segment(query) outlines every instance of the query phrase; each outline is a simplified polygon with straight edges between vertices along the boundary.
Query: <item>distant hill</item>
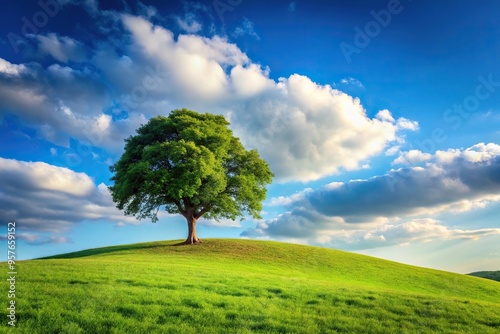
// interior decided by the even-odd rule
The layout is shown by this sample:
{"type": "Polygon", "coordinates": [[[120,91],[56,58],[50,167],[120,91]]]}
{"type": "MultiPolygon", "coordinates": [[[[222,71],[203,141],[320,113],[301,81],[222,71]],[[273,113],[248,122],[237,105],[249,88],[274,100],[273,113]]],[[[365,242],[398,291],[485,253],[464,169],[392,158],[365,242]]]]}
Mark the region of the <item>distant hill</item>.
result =
{"type": "Polygon", "coordinates": [[[500,282],[500,271],[481,271],[477,272],[474,272],[467,275],[469,275],[478,277],[485,278],[493,280],[498,281],[500,282]]]}
{"type": "MultiPolygon", "coordinates": [[[[476,277],[411,266],[357,254],[329,249],[268,241],[220,239],[205,239],[201,245],[187,246],[173,246],[177,241],[166,241],[101,248],[16,263],[18,290],[16,294],[16,333],[214,333],[478,333],[500,333],[500,284],[476,277]]],[[[9,281],[3,278],[0,282],[0,291],[9,291],[9,281]]],[[[7,292],[0,295],[0,304],[8,305],[7,292]]]]}

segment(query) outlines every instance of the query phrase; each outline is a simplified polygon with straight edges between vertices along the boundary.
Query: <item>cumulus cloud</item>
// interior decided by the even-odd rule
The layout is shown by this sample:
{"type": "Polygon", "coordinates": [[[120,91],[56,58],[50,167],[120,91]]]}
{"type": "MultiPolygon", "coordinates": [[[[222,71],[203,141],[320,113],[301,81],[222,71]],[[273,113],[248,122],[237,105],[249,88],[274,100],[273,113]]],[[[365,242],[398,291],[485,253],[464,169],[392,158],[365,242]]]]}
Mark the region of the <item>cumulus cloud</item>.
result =
{"type": "Polygon", "coordinates": [[[385,155],[388,156],[393,156],[397,154],[401,150],[401,146],[397,145],[395,145],[386,150],[385,155]]]}
{"type": "MultiPolygon", "coordinates": [[[[424,157],[426,162],[424,166],[395,169],[386,174],[368,179],[345,182],[334,182],[316,190],[311,190],[288,198],[282,197],[273,201],[284,205],[290,211],[273,220],[258,223],[256,227],[244,232],[242,236],[269,236],[293,238],[300,237],[312,239],[331,234],[338,241],[343,236],[345,240],[376,240],[385,242],[389,234],[396,240],[392,232],[410,230],[414,233],[424,226],[413,223],[393,224],[401,217],[436,215],[445,212],[462,212],[485,207],[490,203],[500,201],[500,146],[492,143],[487,144],[481,143],[464,150],[437,151],[434,155],[424,155],[420,152],[415,152],[409,156],[424,157]]],[[[471,237],[493,233],[497,233],[499,229],[489,229],[466,231],[444,227],[437,227],[428,220],[425,226],[425,231],[441,231],[443,235],[450,233],[450,238],[471,237]]]]}
{"type": "Polygon", "coordinates": [[[318,214],[299,210],[284,214],[269,222],[261,222],[255,228],[244,231],[240,236],[248,238],[274,238],[283,240],[294,241],[300,240],[305,243],[346,250],[357,250],[368,249],[398,245],[406,245],[419,242],[428,242],[438,240],[453,240],[462,239],[477,240],[483,237],[500,233],[500,228],[462,229],[443,225],[440,221],[430,218],[424,218],[414,219],[403,222],[380,220],[376,226],[371,225],[367,226],[353,225],[346,224],[339,218],[326,217],[318,214]]]}
{"type": "MultiPolygon", "coordinates": [[[[125,29],[122,36],[114,37],[122,41],[119,51],[110,43],[97,43],[88,60],[92,67],[51,65],[45,68],[36,63],[14,64],[2,59],[0,63],[0,113],[14,113],[27,125],[37,128],[41,136],[58,145],[68,147],[70,137],[118,154],[123,147],[123,140],[150,117],[166,113],[175,108],[186,107],[194,110],[223,114],[231,121],[233,129],[247,147],[256,148],[267,161],[280,182],[292,180],[310,181],[345,170],[364,168],[368,159],[383,152],[390,143],[403,141],[401,132],[418,129],[418,123],[403,118],[395,119],[388,110],[381,110],[371,119],[359,100],[328,85],[319,85],[307,77],[296,74],[275,80],[270,77],[270,69],[253,62],[236,45],[217,35],[210,38],[194,35],[178,35],[141,17],[125,14],[115,15],[125,29]]],[[[45,35],[58,40],[62,44],[60,36],[45,35]]]]}
{"type": "Polygon", "coordinates": [[[399,129],[403,129],[408,130],[415,131],[419,129],[419,126],[418,122],[406,119],[407,118],[401,118],[397,120],[397,125],[399,129]]]}
{"type": "Polygon", "coordinates": [[[383,151],[387,144],[397,139],[399,130],[398,121],[394,120],[387,110],[379,112],[375,118],[369,118],[359,99],[354,98],[328,85],[318,85],[305,76],[295,74],[287,78],[281,78],[279,82],[256,97],[242,103],[240,112],[232,115],[231,120],[244,142],[259,149],[260,154],[264,156],[280,181],[296,180],[307,181],[316,179],[339,172],[341,169],[352,170],[362,168],[365,160],[383,151]]]}
{"type": "MultiPolygon", "coordinates": [[[[101,220],[112,221],[135,222],[135,218],[123,216],[123,213],[116,209],[107,187],[103,184],[95,185],[92,179],[85,173],[77,173],[66,168],[58,167],[41,162],[27,162],[0,158],[0,216],[3,224],[10,221],[16,221],[19,230],[25,233],[36,232],[63,233],[71,229],[73,225],[84,221],[101,220]]],[[[26,234],[26,241],[34,243],[68,242],[56,236],[51,236],[46,238],[36,235],[31,239],[28,237],[32,234],[26,234]]]]}
{"type": "Polygon", "coordinates": [[[168,86],[161,89],[168,91],[170,98],[176,96],[178,101],[198,100],[201,106],[204,102],[219,101],[224,99],[228,93],[229,81],[225,71],[227,67],[248,63],[248,58],[236,45],[229,43],[223,38],[216,36],[209,38],[192,35],[181,35],[175,40],[172,32],[161,27],[153,25],[145,19],[128,15],[123,15],[123,22],[126,28],[132,35],[135,47],[154,64],[158,64],[165,71],[169,74],[168,86]]]}
{"type": "Polygon", "coordinates": [[[428,218],[415,218],[401,223],[399,219],[391,219],[377,218],[370,224],[348,224],[340,217],[330,217],[302,209],[296,209],[279,216],[273,220],[260,222],[256,226],[241,233],[241,238],[274,239],[305,243],[346,250],[358,250],[392,246],[397,245],[406,245],[419,242],[428,242],[438,240],[453,240],[462,239],[477,240],[483,237],[500,233],[500,228],[464,229],[446,226],[436,219],[428,218]]]}
{"type": "Polygon", "coordinates": [[[314,190],[311,188],[307,188],[290,196],[280,196],[271,198],[268,205],[271,206],[287,206],[293,203],[303,199],[306,194],[311,192],[314,190]]]}
{"type": "Polygon", "coordinates": [[[406,245],[417,242],[428,242],[436,240],[453,240],[462,239],[477,240],[483,237],[496,234],[500,234],[500,228],[466,229],[453,228],[443,225],[438,220],[427,218],[425,219],[417,219],[398,224],[384,224],[378,227],[370,229],[340,230],[327,231],[323,234],[313,239],[313,242],[326,246],[336,248],[352,250],[357,250],[382,247],[387,247],[397,245],[406,245]]]}
{"type": "Polygon", "coordinates": [[[183,17],[185,18],[177,17],[176,16],[176,21],[179,27],[183,30],[188,33],[195,33],[199,32],[202,28],[202,24],[196,20],[196,16],[193,14],[187,14],[183,17]]]}
{"type": "Polygon", "coordinates": [[[445,160],[441,160],[442,153],[438,151],[424,167],[409,167],[392,170],[387,175],[377,176],[367,180],[357,180],[339,184],[334,187],[324,187],[313,192],[301,204],[328,216],[341,216],[354,222],[370,220],[373,216],[396,216],[402,214],[436,213],[448,210],[463,211],[468,210],[486,201],[496,201],[500,199],[500,155],[498,151],[499,146],[491,143],[486,145],[482,143],[464,150],[451,150],[453,157],[445,160]]]}
{"type": "MultiPolygon", "coordinates": [[[[54,143],[61,146],[68,146],[70,136],[84,141],[90,137],[102,137],[101,130],[96,126],[103,115],[102,110],[106,101],[105,88],[104,84],[97,80],[92,73],[84,70],[76,70],[69,67],[54,64],[46,68],[34,63],[26,65],[18,65],[2,60],[5,70],[0,69],[0,114],[13,113],[19,117],[28,125],[36,126],[44,137],[54,143]],[[12,75],[12,68],[16,68],[16,75],[12,75]]],[[[100,142],[95,145],[103,144],[100,142]]]]}
{"type": "MultiPolygon", "coordinates": [[[[19,238],[32,245],[42,245],[52,243],[70,243],[70,239],[60,235],[71,230],[74,225],[86,221],[103,221],[114,223],[116,227],[123,227],[127,225],[137,225],[142,222],[131,216],[126,216],[116,208],[106,185],[102,184],[96,185],[92,179],[85,173],[78,173],[66,168],[54,166],[43,162],[29,162],[0,158],[0,223],[4,225],[12,221],[16,221],[19,238]]],[[[227,219],[219,221],[200,219],[199,224],[207,226],[216,227],[241,227],[240,222],[227,219]]],[[[161,220],[167,220],[174,216],[163,211],[158,213],[161,220]]],[[[179,214],[174,217],[180,218],[179,214]]]]}
{"type": "Polygon", "coordinates": [[[45,35],[35,35],[34,37],[37,41],[39,50],[41,53],[50,55],[55,59],[61,62],[66,63],[69,61],[75,61],[77,62],[86,59],[86,48],[82,43],[71,38],[66,36],[59,36],[54,33],[49,33],[45,35]]]}
{"type": "Polygon", "coordinates": [[[432,158],[432,154],[424,153],[418,150],[411,150],[409,151],[400,153],[399,157],[394,160],[392,164],[408,165],[410,166],[417,165],[423,162],[430,160],[432,158]]]}
{"type": "Polygon", "coordinates": [[[26,66],[22,64],[13,64],[2,58],[0,58],[0,73],[4,76],[18,76],[25,72],[26,70],[26,66]]]}

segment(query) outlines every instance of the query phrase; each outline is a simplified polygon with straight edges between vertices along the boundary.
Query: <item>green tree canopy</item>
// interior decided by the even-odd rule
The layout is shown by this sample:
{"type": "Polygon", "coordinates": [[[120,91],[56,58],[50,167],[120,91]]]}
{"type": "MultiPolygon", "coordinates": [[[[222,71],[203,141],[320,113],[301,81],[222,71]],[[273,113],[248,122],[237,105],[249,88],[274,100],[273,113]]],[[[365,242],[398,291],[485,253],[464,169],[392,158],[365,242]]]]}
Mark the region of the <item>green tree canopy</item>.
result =
{"type": "Polygon", "coordinates": [[[229,128],[229,124],[223,116],[206,113],[202,114],[185,109],[172,111],[168,117],[160,116],[151,119],[137,130],[137,134],[126,139],[125,151],[121,157],[110,169],[114,174],[112,178],[114,185],[109,187],[114,201],[120,210],[124,210],[126,215],[134,215],[137,219],[151,218],[153,222],[158,221],[157,212],[163,205],[168,213],[180,213],[186,218],[188,225],[188,237],[185,243],[191,244],[201,242],[196,235],[196,222],[201,217],[217,219],[224,218],[235,219],[246,212],[256,218],[260,218],[261,203],[266,197],[266,187],[272,180],[273,175],[267,163],[261,158],[256,150],[246,150],[229,128]]]}

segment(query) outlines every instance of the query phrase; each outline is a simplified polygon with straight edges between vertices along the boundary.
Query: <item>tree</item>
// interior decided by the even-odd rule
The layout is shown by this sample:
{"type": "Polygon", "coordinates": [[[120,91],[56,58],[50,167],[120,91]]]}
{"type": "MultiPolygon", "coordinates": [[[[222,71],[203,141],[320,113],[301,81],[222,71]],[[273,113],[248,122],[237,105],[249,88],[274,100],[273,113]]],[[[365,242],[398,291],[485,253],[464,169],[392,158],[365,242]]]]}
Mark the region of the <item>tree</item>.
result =
{"type": "Polygon", "coordinates": [[[124,211],[126,215],[133,215],[138,219],[151,218],[154,223],[158,221],[157,213],[162,205],[168,213],[179,213],[187,219],[188,235],[185,244],[201,243],[196,233],[196,223],[202,216],[209,219],[229,218],[233,220],[247,212],[255,218],[260,218],[261,203],[266,197],[266,187],[272,180],[273,175],[267,163],[261,158],[256,150],[247,151],[228,127],[230,123],[222,116],[207,113],[203,114],[185,109],[172,111],[168,117],[160,116],[151,119],[137,130],[137,134],[126,139],[125,151],[119,160],[109,168],[115,174],[111,179],[115,184],[109,187],[113,200],[118,208],[124,211]]]}

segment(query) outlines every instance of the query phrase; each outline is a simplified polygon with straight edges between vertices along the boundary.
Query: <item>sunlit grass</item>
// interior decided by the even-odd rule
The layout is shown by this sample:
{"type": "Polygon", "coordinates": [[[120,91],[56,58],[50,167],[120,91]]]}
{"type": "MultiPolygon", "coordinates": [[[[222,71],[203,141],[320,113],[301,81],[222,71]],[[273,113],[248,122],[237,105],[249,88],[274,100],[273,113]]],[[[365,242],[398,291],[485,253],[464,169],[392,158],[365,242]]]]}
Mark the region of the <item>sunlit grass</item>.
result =
{"type": "MultiPolygon", "coordinates": [[[[316,333],[498,333],[500,329],[500,283],[478,278],[410,266],[340,251],[280,243],[243,240],[209,240],[202,245],[173,247],[174,241],[118,246],[69,254],[50,259],[25,261],[18,264],[17,301],[17,333],[316,333]]],[[[8,332],[5,319],[0,331],[8,332]]],[[[2,282],[2,291],[6,291],[7,284],[2,282]]]]}

